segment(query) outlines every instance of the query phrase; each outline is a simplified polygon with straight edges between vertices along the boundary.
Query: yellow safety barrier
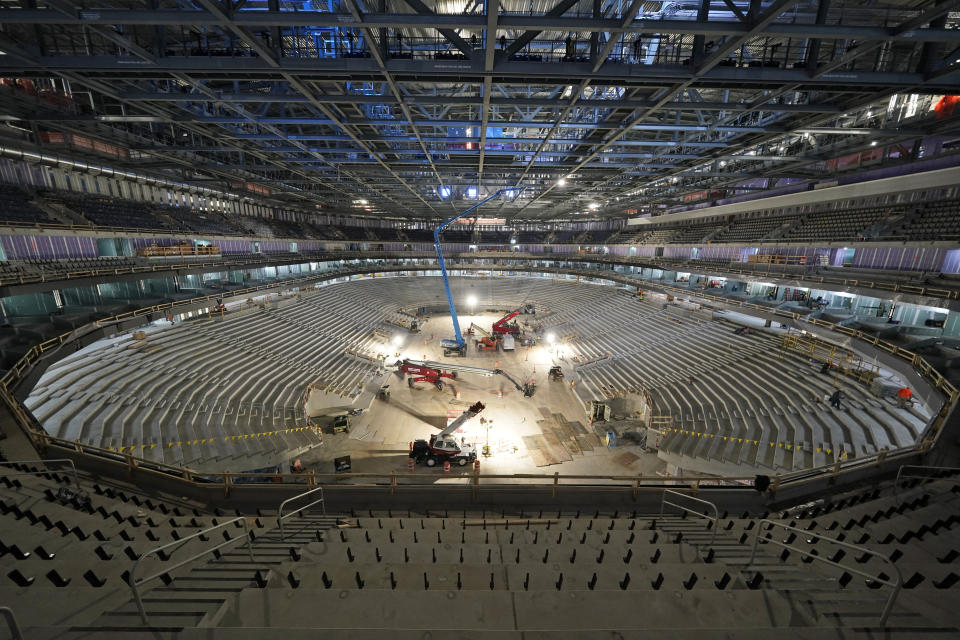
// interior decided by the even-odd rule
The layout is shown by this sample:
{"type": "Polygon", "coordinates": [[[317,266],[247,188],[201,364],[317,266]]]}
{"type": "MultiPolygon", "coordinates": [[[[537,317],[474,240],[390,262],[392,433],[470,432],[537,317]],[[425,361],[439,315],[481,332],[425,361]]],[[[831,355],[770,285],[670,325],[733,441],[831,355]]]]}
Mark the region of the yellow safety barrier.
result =
{"type": "MultiPolygon", "coordinates": [[[[207,438],[191,440],[177,441],[171,441],[166,444],[166,448],[197,446],[212,444],[216,441],[224,441],[222,442],[241,440],[253,438],[272,437],[297,432],[307,431],[308,430],[319,431],[318,428],[310,426],[299,427],[254,433],[225,436],[221,438],[207,438]]],[[[108,451],[122,453],[148,450],[152,450],[158,446],[155,442],[150,444],[128,445],[117,447],[108,447],[108,451]]]]}
{"type": "MultiPolygon", "coordinates": [[[[814,451],[813,446],[807,447],[794,443],[787,443],[776,441],[762,441],[729,435],[723,435],[716,433],[711,433],[672,427],[668,427],[661,429],[665,432],[669,432],[678,433],[695,437],[718,438],[726,441],[751,444],[758,447],[766,445],[787,450],[792,450],[803,451],[813,453],[814,451]]],[[[826,449],[818,447],[814,450],[819,453],[824,453],[831,454],[833,449],[826,449]]]]}

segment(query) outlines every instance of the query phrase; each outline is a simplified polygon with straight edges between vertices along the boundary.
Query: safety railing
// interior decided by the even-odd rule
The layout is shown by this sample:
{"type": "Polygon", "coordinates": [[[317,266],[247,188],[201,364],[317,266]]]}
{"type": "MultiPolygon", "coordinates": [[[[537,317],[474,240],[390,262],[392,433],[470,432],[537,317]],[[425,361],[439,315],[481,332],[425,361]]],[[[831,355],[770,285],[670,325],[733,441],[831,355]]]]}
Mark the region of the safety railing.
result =
{"type": "Polygon", "coordinates": [[[898,470],[895,482],[899,483],[901,479],[905,478],[916,479],[926,479],[943,477],[955,474],[960,474],[960,467],[949,467],[916,465],[902,465],[898,470]],[[921,474],[909,471],[905,473],[905,470],[920,470],[921,474]]]}
{"type": "Polygon", "coordinates": [[[185,537],[171,543],[150,550],[141,555],[133,564],[130,570],[128,583],[139,614],[144,625],[149,627],[149,622],[140,591],[142,586],[213,552],[241,541],[245,540],[251,564],[254,559],[250,536],[250,529],[246,518],[238,517],[185,537]],[[143,578],[137,578],[136,574],[140,564],[144,559],[150,556],[158,556],[169,549],[178,550],[191,540],[198,539],[205,541],[211,532],[229,527],[242,522],[244,533],[243,538],[237,537],[227,539],[173,565],[165,566],[162,570],[143,578]]]}
{"type": "Polygon", "coordinates": [[[719,521],[719,513],[716,505],[711,502],[676,491],[670,490],[664,490],[661,496],[660,514],[664,515],[664,509],[666,505],[672,506],[680,509],[686,513],[692,514],[700,518],[706,519],[712,522],[710,528],[712,532],[710,543],[711,547],[715,542],[719,521]],[[706,506],[713,510],[713,516],[702,513],[695,509],[670,501],[666,499],[668,495],[675,496],[706,506]]]}
{"type": "Polygon", "coordinates": [[[57,282],[70,279],[165,272],[178,268],[207,268],[215,270],[252,268],[261,265],[267,266],[288,262],[309,262],[352,259],[367,259],[380,257],[372,253],[354,252],[342,252],[332,253],[302,253],[296,256],[288,254],[272,254],[274,257],[256,257],[252,254],[244,258],[228,255],[215,262],[184,261],[168,261],[143,265],[133,265],[71,270],[45,270],[41,267],[34,267],[40,271],[0,275],[0,286],[35,284],[49,282],[57,282]]]}
{"type": "Polygon", "coordinates": [[[794,527],[767,519],[758,521],[750,558],[746,566],[751,566],[754,562],[760,541],[778,546],[800,554],[804,556],[842,569],[847,572],[861,576],[893,589],[880,615],[880,627],[885,626],[895,601],[902,587],[903,579],[899,568],[888,556],[863,546],[852,544],[824,535],[794,527]],[[760,536],[764,530],[768,531],[774,527],[778,527],[801,536],[817,538],[842,547],[879,558],[890,565],[895,575],[895,582],[861,570],[853,566],[845,565],[783,541],[777,540],[770,536],[760,536]]]}
{"type": "MultiPolygon", "coordinates": [[[[0,468],[5,467],[13,467],[17,465],[32,465],[41,464],[46,466],[52,463],[63,464],[70,467],[74,481],[79,490],[81,487],[77,469],[73,460],[69,459],[46,459],[38,460],[33,460],[9,461],[0,462],[0,468]]],[[[30,475],[42,475],[51,473],[51,470],[47,469],[40,471],[19,471],[16,473],[0,473],[3,477],[12,477],[30,475]]]]}
{"type": "Polygon", "coordinates": [[[5,619],[8,627],[11,633],[12,640],[25,640],[14,613],[9,607],[4,606],[0,608],[0,613],[5,619]]]}
{"type": "Polygon", "coordinates": [[[960,467],[947,467],[935,466],[913,465],[903,465],[899,467],[894,484],[894,491],[896,495],[899,491],[901,479],[935,479],[949,475],[960,474],[960,467]]]}
{"type": "Polygon", "coordinates": [[[280,533],[281,541],[285,540],[284,520],[297,514],[318,504],[322,504],[322,513],[326,516],[326,509],[324,495],[322,487],[318,487],[283,501],[278,508],[277,520],[280,533]],[[297,501],[305,497],[317,493],[321,496],[319,498],[284,515],[284,509],[289,503],[297,501]]]}

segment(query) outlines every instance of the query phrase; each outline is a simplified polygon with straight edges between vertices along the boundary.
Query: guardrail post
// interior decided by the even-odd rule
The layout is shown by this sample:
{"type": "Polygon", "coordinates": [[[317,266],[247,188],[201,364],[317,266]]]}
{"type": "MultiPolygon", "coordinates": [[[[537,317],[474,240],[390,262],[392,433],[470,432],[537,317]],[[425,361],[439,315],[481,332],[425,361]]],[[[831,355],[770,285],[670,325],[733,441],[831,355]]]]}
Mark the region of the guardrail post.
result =
{"type": "Polygon", "coordinates": [[[232,479],[230,471],[225,471],[223,475],[224,489],[224,497],[229,497],[230,492],[232,485],[232,479]]]}
{"type": "Polygon", "coordinates": [[[137,464],[136,458],[132,454],[128,453],[125,457],[126,457],[127,465],[130,475],[132,475],[136,472],[137,464]]]}
{"type": "Polygon", "coordinates": [[[552,486],[552,497],[556,497],[557,495],[559,479],[559,473],[555,471],[552,486]]]}
{"type": "Polygon", "coordinates": [[[778,471],[775,476],[769,488],[771,495],[775,495],[777,490],[778,490],[781,482],[781,475],[778,471]]]}
{"type": "Polygon", "coordinates": [[[632,491],[633,501],[637,501],[639,493],[640,481],[639,476],[633,483],[632,491]]]}
{"type": "Polygon", "coordinates": [[[878,466],[884,463],[885,460],[887,456],[887,450],[885,449],[879,452],[877,456],[876,463],[878,466]]]}
{"type": "Polygon", "coordinates": [[[390,477],[390,495],[394,495],[396,490],[397,484],[397,475],[395,471],[392,471],[390,477]]]}
{"type": "Polygon", "coordinates": [[[308,472],[308,480],[307,484],[311,487],[316,487],[316,473],[313,469],[308,472]]]}
{"type": "Polygon", "coordinates": [[[472,480],[472,496],[475,501],[479,499],[480,472],[478,468],[475,468],[472,480]]]}

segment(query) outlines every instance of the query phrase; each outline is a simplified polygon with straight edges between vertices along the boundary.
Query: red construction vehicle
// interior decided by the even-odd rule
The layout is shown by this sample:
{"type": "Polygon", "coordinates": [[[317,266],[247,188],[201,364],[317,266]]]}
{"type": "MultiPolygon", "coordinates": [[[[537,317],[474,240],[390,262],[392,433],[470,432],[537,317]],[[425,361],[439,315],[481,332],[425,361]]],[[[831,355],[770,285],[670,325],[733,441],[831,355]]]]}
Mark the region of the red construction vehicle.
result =
{"type": "Polygon", "coordinates": [[[496,322],[492,326],[492,332],[498,335],[511,334],[517,336],[521,333],[520,326],[516,323],[510,323],[511,320],[523,312],[523,309],[518,309],[508,314],[496,322]]]}
{"type": "Polygon", "coordinates": [[[533,379],[522,383],[506,371],[501,369],[489,369],[458,364],[428,361],[417,361],[408,359],[394,363],[401,375],[407,373],[418,377],[408,379],[411,387],[416,381],[426,381],[436,385],[438,389],[442,389],[443,383],[441,378],[457,379],[457,372],[473,374],[485,377],[491,377],[497,375],[504,377],[519,391],[523,393],[524,397],[532,397],[536,390],[536,383],[533,379]]]}
{"type": "Polygon", "coordinates": [[[456,371],[444,371],[431,365],[436,364],[408,360],[398,361],[396,365],[401,373],[409,375],[408,384],[411,388],[418,382],[428,382],[434,385],[438,390],[442,391],[444,387],[443,378],[456,379],[457,375],[456,371]]]}
{"type": "Polygon", "coordinates": [[[464,423],[484,410],[485,406],[481,402],[477,402],[469,408],[441,432],[430,436],[429,442],[425,440],[416,440],[410,452],[409,457],[414,459],[416,463],[424,463],[430,467],[447,462],[463,466],[476,460],[477,455],[475,446],[459,442],[454,434],[464,423]]]}
{"type": "Polygon", "coordinates": [[[473,335],[475,331],[483,337],[476,340],[475,344],[478,350],[496,350],[498,346],[498,340],[489,333],[474,323],[471,323],[470,327],[468,330],[468,335],[473,335]]]}

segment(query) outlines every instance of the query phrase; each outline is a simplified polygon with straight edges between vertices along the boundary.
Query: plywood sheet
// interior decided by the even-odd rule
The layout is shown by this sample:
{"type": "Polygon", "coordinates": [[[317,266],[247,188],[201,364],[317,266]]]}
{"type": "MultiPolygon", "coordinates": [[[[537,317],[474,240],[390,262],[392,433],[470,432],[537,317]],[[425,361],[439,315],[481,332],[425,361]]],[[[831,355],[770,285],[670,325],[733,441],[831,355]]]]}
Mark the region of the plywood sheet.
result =
{"type": "Polygon", "coordinates": [[[578,445],[582,451],[591,451],[601,446],[600,439],[595,435],[590,434],[584,435],[577,436],[577,441],[578,445]]]}

